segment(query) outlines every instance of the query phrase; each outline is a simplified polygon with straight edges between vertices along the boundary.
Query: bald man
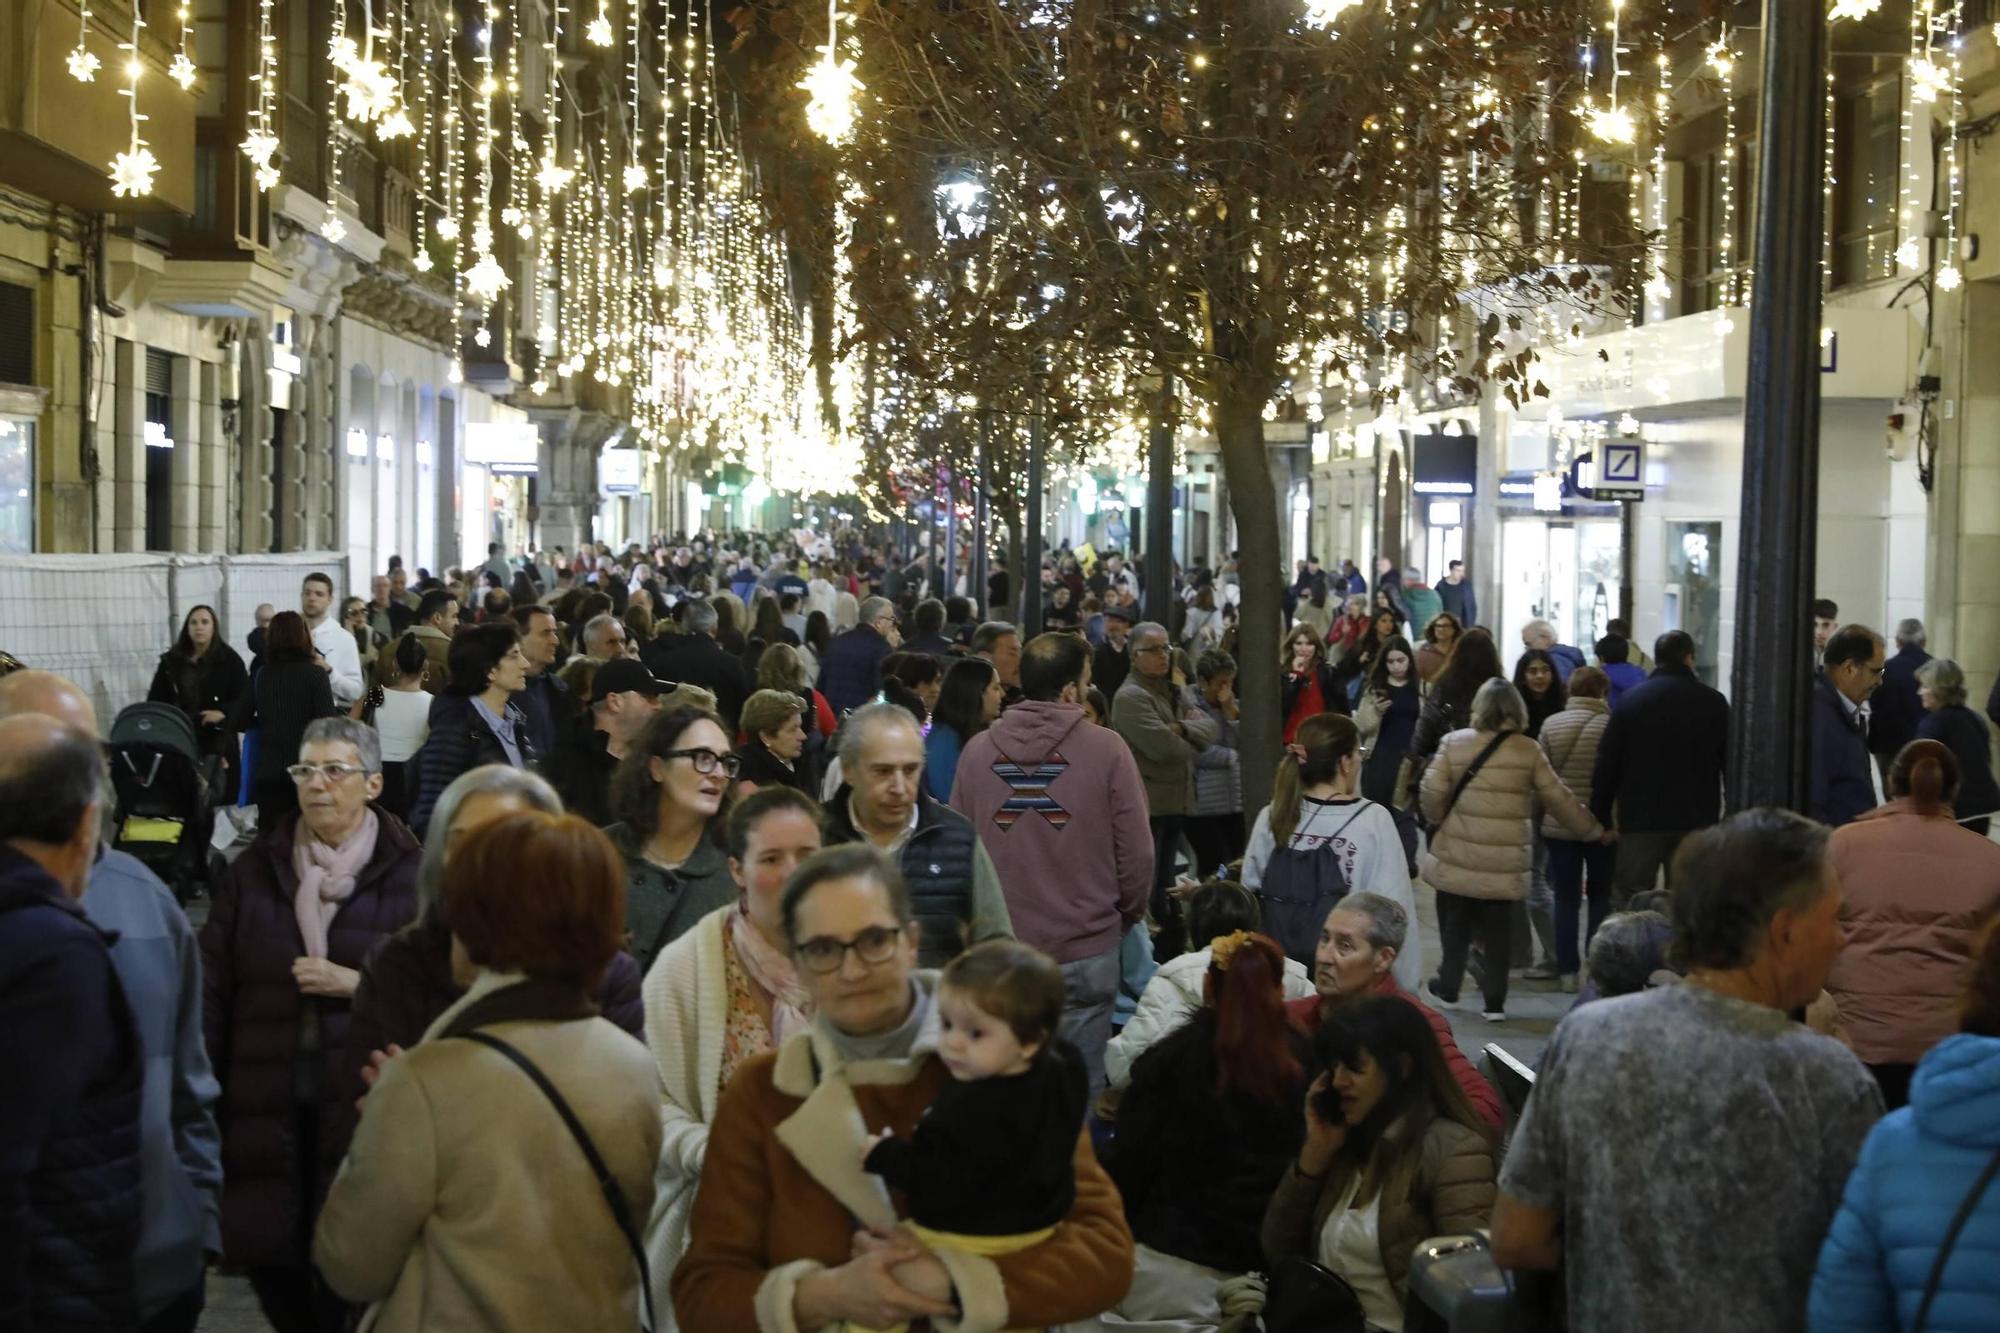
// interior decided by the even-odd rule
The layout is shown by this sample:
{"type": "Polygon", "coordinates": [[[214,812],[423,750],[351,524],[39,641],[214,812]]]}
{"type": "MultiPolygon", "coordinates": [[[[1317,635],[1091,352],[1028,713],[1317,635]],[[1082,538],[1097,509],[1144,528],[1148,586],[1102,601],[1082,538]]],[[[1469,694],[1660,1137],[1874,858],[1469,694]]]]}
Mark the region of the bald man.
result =
{"type": "MultiPolygon", "coordinates": [[[[94,841],[81,901],[83,913],[113,944],[109,956],[137,1022],[144,1083],[140,1166],[145,1203],[144,1222],[132,1260],[131,1292],[143,1330],[193,1330],[203,1307],[206,1253],[219,1252],[220,1139],[214,1113],[219,1091],[203,1042],[201,960],[190,922],[163,882],[138,859],[94,841]]],[[[81,689],[66,679],[45,671],[22,671],[0,680],[0,719],[57,722],[94,741],[99,731],[95,710],[81,689]]]]}
{"type": "Polygon", "coordinates": [[[0,1065],[7,1087],[0,1099],[0,1328],[133,1327],[136,1320],[132,1258],[140,1235],[142,1060],[133,1018],[111,957],[112,937],[87,918],[80,904],[99,847],[98,820],[105,789],[103,763],[94,738],[47,716],[21,715],[0,719],[0,1065]]]}

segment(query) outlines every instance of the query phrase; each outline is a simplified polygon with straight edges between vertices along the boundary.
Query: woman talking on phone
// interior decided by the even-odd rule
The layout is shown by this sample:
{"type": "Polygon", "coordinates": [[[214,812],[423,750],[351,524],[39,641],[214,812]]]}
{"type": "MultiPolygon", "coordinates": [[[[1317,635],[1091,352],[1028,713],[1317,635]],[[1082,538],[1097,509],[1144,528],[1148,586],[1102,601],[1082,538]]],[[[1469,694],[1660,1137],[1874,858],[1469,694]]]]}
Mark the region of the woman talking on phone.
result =
{"type": "Polygon", "coordinates": [[[1304,1144],[1267,1205],[1262,1226],[1263,1256],[1273,1268],[1286,1258],[1306,1258],[1338,1273],[1356,1290],[1371,1329],[1401,1333],[1413,1250],[1429,1237],[1474,1231],[1489,1225],[1495,1196],[1496,1150],[1493,1139],[1446,1064],[1429,1023],[1417,1005],[1383,995],[1357,1000],[1331,1016],[1315,1037],[1314,1051],[1322,1068],[1306,1096],[1304,1144]]]}

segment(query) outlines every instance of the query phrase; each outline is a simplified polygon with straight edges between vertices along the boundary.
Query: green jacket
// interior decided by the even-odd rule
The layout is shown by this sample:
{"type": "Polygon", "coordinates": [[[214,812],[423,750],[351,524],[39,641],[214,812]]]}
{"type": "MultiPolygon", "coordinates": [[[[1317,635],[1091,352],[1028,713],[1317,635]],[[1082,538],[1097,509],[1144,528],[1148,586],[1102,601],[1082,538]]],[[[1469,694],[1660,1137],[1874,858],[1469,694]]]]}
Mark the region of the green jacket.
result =
{"type": "Polygon", "coordinates": [[[644,838],[631,826],[620,823],[604,829],[607,836],[622,855],[627,866],[629,948],[643,976],[658,953],[707,914],[737,901],[740,891],[729,871],[727,854],[714,840],[704,837],[677,870],[668,870],[643,857],[644,838]]]}
{"type": "Polygon", "coordinates": [[[1435,617],[1443,612],[1443,604],[1441,596],[1431,588],[1405,585],[1402,590],[1403,601],[1409,617],[1409,637],[1414,641],[1420,640],[1425,629],[1435,617]]]}

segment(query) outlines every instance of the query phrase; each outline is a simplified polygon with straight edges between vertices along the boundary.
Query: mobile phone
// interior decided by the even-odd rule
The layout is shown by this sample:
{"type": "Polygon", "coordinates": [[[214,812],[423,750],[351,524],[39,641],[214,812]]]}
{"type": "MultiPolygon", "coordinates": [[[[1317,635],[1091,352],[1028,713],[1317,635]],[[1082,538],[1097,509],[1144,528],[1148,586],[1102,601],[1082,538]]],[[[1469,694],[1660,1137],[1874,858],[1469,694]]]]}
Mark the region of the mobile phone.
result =
{"type": "Polygon", "coordinates": [[[1330,1079],[1325,1087],[1314,1096],[1313,1107],[1315,1114],[1325,1123],[1330,1126],[1340,1126],[1345,1124],[1344,1114],[1339,1096],[1330,1079]]]}

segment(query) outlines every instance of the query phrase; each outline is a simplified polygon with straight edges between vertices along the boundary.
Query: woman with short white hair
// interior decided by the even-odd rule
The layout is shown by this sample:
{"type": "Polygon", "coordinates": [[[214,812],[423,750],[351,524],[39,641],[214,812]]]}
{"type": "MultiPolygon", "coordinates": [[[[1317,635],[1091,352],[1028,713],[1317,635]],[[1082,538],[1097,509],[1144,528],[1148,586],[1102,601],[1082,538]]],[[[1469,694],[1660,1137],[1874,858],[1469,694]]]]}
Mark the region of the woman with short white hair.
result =
{"type": "Polygon", "coordinates": [[[1467,952],[1475,934],[1482,942],[1486,1020],[1504,1020],[1511,946],[1510,907],[1528,895],[1532,877],[1534,820],[1538,809],[1580,839],[1609,840],[1611,836],[1557,775],[1541,747],[1527,737],[1527,705],[1518,690],[1508,681],[1494,678],[1480,687],[1470,707],[1470,727],[1447,734],[1426,768],[1421,785],[1421,808],[1433,834],[1418,860],[1422,877],[1436,891],[1441,943],[1440,971],[1425,987],[1443,1005],[1456,1006],[1467,952]]]}

